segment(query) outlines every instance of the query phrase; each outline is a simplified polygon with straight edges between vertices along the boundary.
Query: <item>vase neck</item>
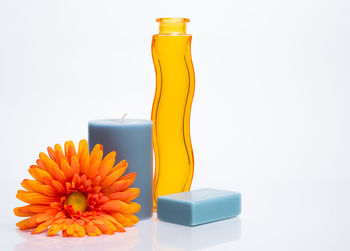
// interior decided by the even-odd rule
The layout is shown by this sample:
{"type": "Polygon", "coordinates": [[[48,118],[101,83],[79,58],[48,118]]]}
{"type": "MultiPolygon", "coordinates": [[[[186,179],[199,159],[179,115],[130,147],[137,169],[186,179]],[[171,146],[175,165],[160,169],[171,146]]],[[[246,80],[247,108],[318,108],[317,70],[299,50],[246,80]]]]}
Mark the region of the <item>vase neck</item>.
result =
{"type": "Polygon", "coordinates": [[[189,19],[185,18],[159,18],[155,20],[158,22],[159,22],[159,34],[174,35],[179,35],[186,34],[186,23],[189,22],[189,19]]]}

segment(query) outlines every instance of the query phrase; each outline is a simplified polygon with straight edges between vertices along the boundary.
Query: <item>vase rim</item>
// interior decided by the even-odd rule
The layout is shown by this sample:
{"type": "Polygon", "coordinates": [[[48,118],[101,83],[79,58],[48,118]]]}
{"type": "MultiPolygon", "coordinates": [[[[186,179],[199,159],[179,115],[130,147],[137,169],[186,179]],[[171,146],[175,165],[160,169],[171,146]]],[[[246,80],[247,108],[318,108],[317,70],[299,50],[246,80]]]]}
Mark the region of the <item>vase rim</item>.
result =
{"type": "Polygon", "coordinates": [[[187,18],[171,17],[167,18],[157,18],[156,21],[158,22],[167,23],[171,23],[186,22],[184,23],[191,21],[187,18]]]}

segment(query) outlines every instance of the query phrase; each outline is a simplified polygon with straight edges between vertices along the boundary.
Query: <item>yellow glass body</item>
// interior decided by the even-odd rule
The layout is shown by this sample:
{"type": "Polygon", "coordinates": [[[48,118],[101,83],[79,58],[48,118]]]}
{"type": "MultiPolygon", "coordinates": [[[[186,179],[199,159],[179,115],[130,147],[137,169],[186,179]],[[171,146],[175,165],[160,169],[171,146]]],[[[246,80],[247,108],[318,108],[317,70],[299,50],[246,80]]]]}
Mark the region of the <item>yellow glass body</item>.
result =
{"type": "Polygon", "coordinates": [[[195,84],[194,70],[191,57],[191,42],[192,36],[186,33],[186,23],[190,20],[179,18],[164,18],[156,20],[160,22],[159,33],[153,36],[152,45],[152,55],[156,73],[156,90],[152,110],[153,132],[153,140],[155,156],[155,174],[153,184],[153,201],[154,211],[156,211],[156,204],[158,196],[182,192],[190,190],[193,176],[194,162],[190,134],[190,116],[195,84]]]}

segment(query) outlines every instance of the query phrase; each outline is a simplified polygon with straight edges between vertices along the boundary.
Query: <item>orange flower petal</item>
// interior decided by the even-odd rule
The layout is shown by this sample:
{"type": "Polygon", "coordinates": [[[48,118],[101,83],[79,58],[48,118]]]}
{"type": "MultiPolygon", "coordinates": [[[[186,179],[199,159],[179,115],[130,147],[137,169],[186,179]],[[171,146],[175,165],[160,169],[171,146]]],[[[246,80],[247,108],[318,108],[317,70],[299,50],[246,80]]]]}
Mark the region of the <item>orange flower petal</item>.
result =
{"type": "Polygon", "coordinates": [[[52,183],[52,185],[59,194],[63,194],[67,192],[66,191],[63,185],[59,182],[55,180],[53,180],[52,183]]]}
{"type": "Polygon", "coordinates": [[[82,226],[82,229],[78,231],[77,230],[78,237],[84,237],[86,234],[85,230],[82,226]]]}
{"type": "Polygon", "coordinates": [[[129,174],[124,176],[114,183],[106,188],[102,189],[102,192],[107,195],[113,193],[119,192],[124,190],[131,186],[135,179],[136,175],[136,173],[132,172],[134,173],[129,173],[129,174]]]}
{"type": "Polygon", "coordinates": [[[73,177],[73,181],[75,185],[75,186],[79,187],[81,183],[81,179],[77,173],[75,173],[73,177]]]}
{"type": "Polygon", "coordinates": [[[93,219],[92,221],[95,225],[99,225],[103,224],[103,220],[99,218],[95,218],[97,219],[93,219]]]}
{"type": "Polygon", "coordinates": [[[65,211],[60,211],[55,215],[55,219],[58,221],[56,222],[63,223],[59,221],[61,219],[66,217],[65,213],[63,212],[65,211]]]}
{"type": "Polygon", "coordinates": [[[79,142],[78,153],[78,159],[80,164],[80,168],[82,173],[86,173],[89,167],[90,158],[89,153],[88,144],[86,140],[82,140],[79,142]]]}
{"type": "Polygon", "coordinates": [[[103,217],[103,220],[104,224],[108,229],[108,231],[115,232],[117,231],[117,229],[114,224],[105,217],[103,217]]]}
{"type": "Polygon", "coordinates": [[[79,141],[78,152],[78,153],[79,160],[82,154],[84,150],[85,152],[85,148],[88,148],[88,144],[87,140],[83,139],[79,141]]]}
{"type": "Polygon", "coordinates": [[[36,218],[36,222],[40,223],[41,222],[49,220],[53,221],[54,219],[55,214],[56,216],[57,210],[55,209],[50,209],[43,213],[38,214],[38,217],[36,218]]]}
{"type": "Polygon", "coordinates": [[[64,145],[65,155],[67,157],[68,161],[70,161],[72,156],[77,154],[75,148],[74,143],[71,141],[66,141],[64,145]]]}
{"type": "Polygon", "coordinates": [[[86,174],[88,177],[92,179],[92,178],[96,177],[96,176],[98,173],[98,169],[100,165],[100,162],[96,161],[95,162],[91,164],[89,169],[88,170],[86,174]]]}
{"type": "Polygon", "coordinates": [[[82,155],[80,160],[80,164],[81,172],[83,173],[87,173],[88,167],[89,169],[89,164],[90,158],[87,151],[84,151],[82,155]]]}
{"type": "Polygon", "coordinates": [[[101,209],[107,212],[111,212],[122,211],[123,207],[123,204],[121,203],[127,204],[118,200],[110,200],[112,201],[107,201],[107,202],[100,206],[100,210],[101,209]]]}
{"type": "Polygon", "coordinates": [[[48,235],[50,236],[54,236],[55,235],[60,231],[61,231],[61,224],[52,224],[48,231],[48,235]]]}
{"type": "Polygon", "coordinates": [[[61,169],[64,173],[66,177],[70,180],[73,177],[74,173],[73,169],[69,164],[67,160],[65,158],[61,157],[61,169]]]}
{"type": "Polygon", "coordinates": [[[58,201],[57,200],[57,198],[44,195],[39,193],[33,192],[29,192],[22,190],[18,190],[16,197],[24,202],[31,204],[49,204],[52,202],[58,201]]]}
{"type": "Polygon", "coordinates": [[[102,161],[103,153],[103,146],[99,144],[96,144],[91,152],[90,157],[91,163],[92,163],[97,160],[102,161]],[[102,157],[101,155],[102,153],[102,157]]]}
{"type": "Polygon", "coordinates": [[[32,180],[24,179],[21,184],[23,188],[27,189],[29,191],[40,193],[44,194],[48,196],[54,196],[56,195],[56,191],[52,187],[48,185],[44,185],[41,183],[35,180],[32,180]]]}
{"type": "Polygon", "coordinates": [[[48,172],[41,169],[36,166],[31,166],[28,171],[32,176],[34,179],[44,184],[50,184],[53,178],[48,172]]]}
{"type": "Polygon", "coordinates": [[[98,173],[99,169],[102,159],[103,155],[102,146],[98,144],[97,143],[91,153],[90,160],[90,165],[87,171],[86,172],[87,177],[92,178],[96,177],[96,176],[98,173]]]}
{"type": "Polygon", "coordinates": [[[74,222],[75,233],[77,233],[78,237],[82,237],[85,236],[85,231],[84,227],[80,225],[76,222],[74,222]]]}
{"type": "Polygon", "coordinates": [[[141,205],[137,203],[133,202],[129,202],[131,203],[128,203],[129,206],[129,210],[125,212],[127,213],[130,212],[128,213],[134,214],[138,213],[141,208],[141,205]]]}
{"type": "Polygon", "coordinates": [[[79,219],[75,221],[75,222],[81,226],[85,226],[83,225],[85,224],[83,220],[79,219]]]}
{"type": "Polygon", "coordinates": [[[110,235],[115,233],[114,232],[110,230],[109,229],[104,223],[103,221],[103,224],[96,224],[95,226],[100,230],[101,230],[102,233],[110,235]]]}
{"type": "Polygon", "coordinates": [[[55,178],[61,182],[65,182],[66,178],[63,171],[58,167],[57,163],[50,159],[45,153],[41,152],[39,155],[39,158],[43,161],[48,172],[55,178]]]}
{"type": "Polygon", "coordinates": [[[125,227],[127,227],[132,226],[138,222],[138,218],[135,216],[131,214],[127,214],[125,215],[118,212],[117,213],[113,213],[112,216],[120,223],[125,227]],[[133,216],[135,217],[132,217],[133,216]]]}
{"type": "Polygon", "coordinates": [[[109,201],[100,206],[100,210],[101,209],[107,212],[112,212],[131,213],[136,213],[140,210],[141,206],[137,203],[133,202],[127,203],[117,200],[112,200],[110,201],[109,201]]]}
{"type": "Polygon", "coordinates": [[[74,222],[73,223],[67,226],[67,230],[66,231],[68,235],[72,235],[74,233],[75,229],[74,222]]]}
{"type": "Polygon", "coordinates": [[[25,230],[34,228],[38,226],[42,221],[38,221],[37,219],[46,213],[39,213],[21,222],[18,222],[17,225],[18,226],[20,227],[20,230],[25,230]]]}
{"type": "Polygon", "coordinates": [[[59,152],[63,154],[63,151],[60,145],[59,144],[55,144],[54,148],[55,152],[59,152]]]}
{"type": "MultiPolygon", "coordinates": [[[[61,224],[64,223],[65,219],[63,218],[58,218],[60,219],[55,219],[55,221],[53,221],[57,224],[61,224]]],[[[55,218],[56,218],[56,217],[55,216],[55,218]]]]}
{"type": "Polygon", "coordinates": [[[37,159],[36,161],[37,165],[37,167],[43,170],[48,171],[44,163],[41,159],[37,159]]]}
{"type": "Polygon", "coordinates": [[[120,200],[125,202],[129,202],[133,200],[138,197],[140,190],[141,189],[135,188],[129,188],[125,190],[126,191],[112,193],[106,196],[111,200],[120,200]]]}
{"type": "Polygon", "coordinates": [[[117,152],[113,151],[106,155],[106,156],[103,160],[100,166],[99,173],[99,174],[101,177],[101,179],[104,179],[110,172],[113,168],[115,161],[116,157],[116,153],[117,152]]]}
{"type": "Polygon", "coordinates": [[[65,223],[67,226],[73,224],[74,221],[72,219],[68,218],[66,220],[65,218],[65,223]]]}
{"type": "Polygon", "coordinates": [[[51,209],[51,207],[47,205],[29,205],[21,207],[16,207],[14,210],[15,215],[18,216],[22,217],[31,216],[41,212],[45,212],[47,210],[51,209]]]}
{"type": "Polygon", "coordinates": [[[101,176],[99,175],[97,176],[93,179],[93,183],[91,183],[95,186],[98,186],[99,185],[101,180],[101,176]]]}
{"type": "Polygon", "coordinates": [[[61,167],[62,159],[64,159],[68,161],[66,157],[64,155],[61,147],[57,144],[56,144],[54,148],[55,160],[57,161],[55,161],[59,167],[61,167]]]}
{"type": "Polygon", "coordinates": [[[74,173],[79,174],[80,172],[80,164],[77,156],[73,156],[71,160],[71,166],[73,170],[74,173]]]}
{"type": "Polygon", "coordinates": [[[26,223],[28,219],[29,218],[25,219],[16,223],[17,228],[18,227],[21,227],[26,224],[26,223]]]}
{"type": "Polygon", "coordinates": [[[86,224],[85,227],[84,225],[86,233],[90,236],[96,236],[95,228],[96,230],[95,224],[94,226],[91,222],[90,224],[86,224]]]}
{"type": "Polygon", "coordinates": [[[56,162],[55,152],[54,149],[53,149],[50,147],[47,148],[47,149],[49,156],[52,160],[56,162]]]}
{"type": "Polygon", "coordinates": [[[65,237],[69,237],[69,236],[66,231],[67,230],[63,230],[62,232],[62,236],[65,237]]]}
{"type": "Polygon", "coordinates": [[[100,236],[102,233],[100,229],[96,226],[95,227],[95,231],[97,236],[100,236]]]}
{"type": "Polygon", "coordinates": [[[35,215],[36,213],[28,211],[22,210],[20,210],[20,207],[16,207],[13,211],[16,216],[22,217],[26,217],[35,215]]]}
{"type": "MultiPolygon", "coordinates": [[[[26,230],[34,228],[38,226],[40,224],[32,220],[29,220],[32,218],[29,218],[21,222],[21,225],[19,226],[20,230],[26,230]]],[[[36,215],[32,216],[32,217],[36,217],[34,216],[36,215]]]]}
{"type": "Polygon", "coordinates": [[[50,221],[46,221],[37,226],[33,232],[31,233],[33,234],[37,234],[45,230],[49,227],[52,222],[53,221],[48,220],[50,221]]]}
{"type": "Polygon", "coordinates": [[[119,163],[118,163],[114,169],[106,178],[102,180],[101,185],[103,187],[107,187],[109,186],[118,179],[120,178],[127,168],[128,164],[125,160],[124,160],[119,163]]]}
{"type": "Polygon", "coordinates": [[[103,149],[102,145],[96,144],[92,151],[91,152],[90,157],[89,166],[85,172],[85,173],[89,178],[93,178],[98,174],[98,170],[102,160],[103,154],[103,149]]]}
{"type": "Polygon", "coordinates": [[[127,215],[123,215],[135,224],[139,222],[139,219],[136,215],[132,214],[125,214],[127,215]]]}

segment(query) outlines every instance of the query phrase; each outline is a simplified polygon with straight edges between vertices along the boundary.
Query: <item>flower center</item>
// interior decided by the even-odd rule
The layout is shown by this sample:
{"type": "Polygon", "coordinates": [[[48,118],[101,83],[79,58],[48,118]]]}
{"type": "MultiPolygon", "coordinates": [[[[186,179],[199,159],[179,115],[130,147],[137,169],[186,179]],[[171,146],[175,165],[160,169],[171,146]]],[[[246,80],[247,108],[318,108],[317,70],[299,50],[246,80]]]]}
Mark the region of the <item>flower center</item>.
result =
{"type": "Polygon", "coordinates": [[[74,212],[74,213],[79,212],[77,211],[85,212],[87,207],[87,201],[86,196],[84,193],[80,192],[73,192],[69,194],[66,202],[68,206],[71,205],[74,212]]]}

